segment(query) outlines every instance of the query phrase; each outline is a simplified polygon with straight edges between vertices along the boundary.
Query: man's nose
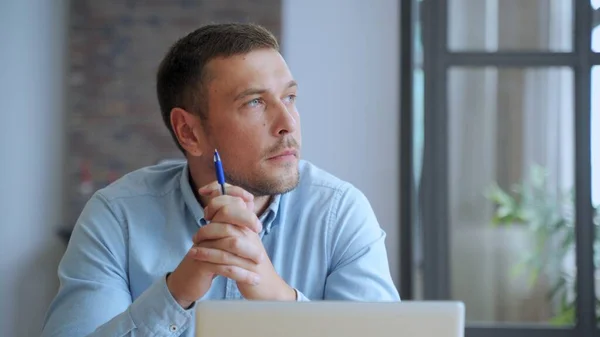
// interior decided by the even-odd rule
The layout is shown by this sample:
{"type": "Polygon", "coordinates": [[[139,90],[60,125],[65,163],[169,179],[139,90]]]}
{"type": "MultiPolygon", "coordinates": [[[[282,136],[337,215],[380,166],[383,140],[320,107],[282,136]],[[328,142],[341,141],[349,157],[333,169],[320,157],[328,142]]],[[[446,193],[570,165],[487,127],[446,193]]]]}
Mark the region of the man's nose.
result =
{"type": "Polygon", "coordinates": [[[289,108],[284,103],[280,102],[276,107],[275,132],[275,134],[280,135],[296,132],[297,121],[294,117],[289,108]]]}

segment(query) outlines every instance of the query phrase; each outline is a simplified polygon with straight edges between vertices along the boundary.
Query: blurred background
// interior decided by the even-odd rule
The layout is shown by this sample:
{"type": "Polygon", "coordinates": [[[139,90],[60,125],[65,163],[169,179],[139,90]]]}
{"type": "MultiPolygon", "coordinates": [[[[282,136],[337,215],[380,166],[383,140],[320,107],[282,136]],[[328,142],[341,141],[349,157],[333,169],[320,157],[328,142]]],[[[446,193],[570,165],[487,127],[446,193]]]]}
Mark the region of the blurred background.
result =
{"type": "Polygon", "coordinates": [[[0,336],[38,336],[47,307],[58,287],[56,270],[79,212],[93,192],[135,169],[180,156],[160,118],[154,87],[157,64],[175,40],[202,25],[213,22],[256,22],[270,29],[280,40],[283,54],[300,86],[298,107],[303,119],[303,158],[356,185],[367,195],[386,234],[392,276],[405,300],[457,299],[466,302],[468,336],[600,336],[600,137],[600,0],[178,0],[54,0],[5,0],[0,2],[0,159],[0,336]]]}

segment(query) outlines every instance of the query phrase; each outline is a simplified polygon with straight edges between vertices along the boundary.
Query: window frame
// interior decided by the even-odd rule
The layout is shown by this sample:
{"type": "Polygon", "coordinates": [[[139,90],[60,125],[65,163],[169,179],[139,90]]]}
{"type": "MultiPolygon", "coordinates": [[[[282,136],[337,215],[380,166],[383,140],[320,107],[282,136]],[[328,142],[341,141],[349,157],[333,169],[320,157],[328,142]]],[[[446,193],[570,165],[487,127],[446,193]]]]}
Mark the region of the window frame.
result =
{"type": "Polygon", "coordinates": [[[572,327],[555,327],[537,324],[473,324],[467,322],[466,333],[467,337],[524,336],[534,337],[585,336],[600,335],[596,321],[594,272],[594,238],[591,167],[591,68],[600,64],[600,54],[591,49],[592,28],[599,24],[600,12],[592,7],[589,0],[574,0],[573,47],[571,52],[531,51],[466,52],[449,51],[447,42],[448,14],[448,0],[400,0],[400,152],[400,197],[401,203],[400,232],[400,294],[405,301],[421,297],[425,300],[450,300],[449,226],[448,191],[448,150],[447,81],[448,71],[452,66],[535,67],[564,66],[572,68],[574,76],[574,123],[575,215],[577,281],[576,325],[572,327]],[[414,69],[421,66],[421,60],[415,58],[415,32],[418,28],[418,19],[421,23],[422,45],[422,67],[424,74],[424,142],[420,187],[416,187],[414,181],[414,98],[414,69]],[[415,277],[417,248],[422,249],[423,296],[415,296],[415,277]],[[421,231],[420,239],[416,234],[421,231]]]}

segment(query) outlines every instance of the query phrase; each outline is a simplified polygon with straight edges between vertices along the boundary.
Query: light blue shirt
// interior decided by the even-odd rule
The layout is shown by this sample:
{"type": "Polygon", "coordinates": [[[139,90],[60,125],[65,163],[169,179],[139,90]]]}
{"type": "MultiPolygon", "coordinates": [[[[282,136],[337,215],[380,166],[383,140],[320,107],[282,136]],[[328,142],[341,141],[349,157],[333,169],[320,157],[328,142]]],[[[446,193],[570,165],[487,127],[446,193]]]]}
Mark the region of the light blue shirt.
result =
{"type": "MultiPolygon", "coordinates": [[[[59,265],[60,290],[48,310],[42,337],[107,336],[194,336],[194,309],[184,310],[173,298],[166,285],[166,274],[174,270],[191,247],[193,234],[204,224],[202,208],[195,197],[190,184],[187,164],[183,162],[157,165],[132,172],[109,186],[96,192],[86,205],[76,224],[66,252],[59,265]]],[[[391,279],[384,241],[385,236],[367,199],[357,188],[334,177],[306,161],[300,161],[300,183],[293,191],[275,197],[260,219],[263,223],[262,242],[277,272],[298,294],[298,300],[398,301],[400,297],[391,279]]],[[[242,299],[234,281],[219,276],[214,280],[210,289],[201,300],[233,300],[242,299]]]]}

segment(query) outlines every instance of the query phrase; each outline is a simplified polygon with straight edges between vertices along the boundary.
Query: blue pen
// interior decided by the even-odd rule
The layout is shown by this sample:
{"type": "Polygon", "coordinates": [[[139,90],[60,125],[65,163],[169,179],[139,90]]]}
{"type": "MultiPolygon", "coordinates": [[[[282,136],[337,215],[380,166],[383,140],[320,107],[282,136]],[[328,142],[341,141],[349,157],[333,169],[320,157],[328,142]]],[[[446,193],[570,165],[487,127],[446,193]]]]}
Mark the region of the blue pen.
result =
{"type": "Polygon", "coordinates": [[[224,196],[225,194],[225,179],[221,161],[220,157],[217,150],[215,149],[213,161],[214,159],[214,162],[217,180],[221,187],[221,191],[224,196]]]}

